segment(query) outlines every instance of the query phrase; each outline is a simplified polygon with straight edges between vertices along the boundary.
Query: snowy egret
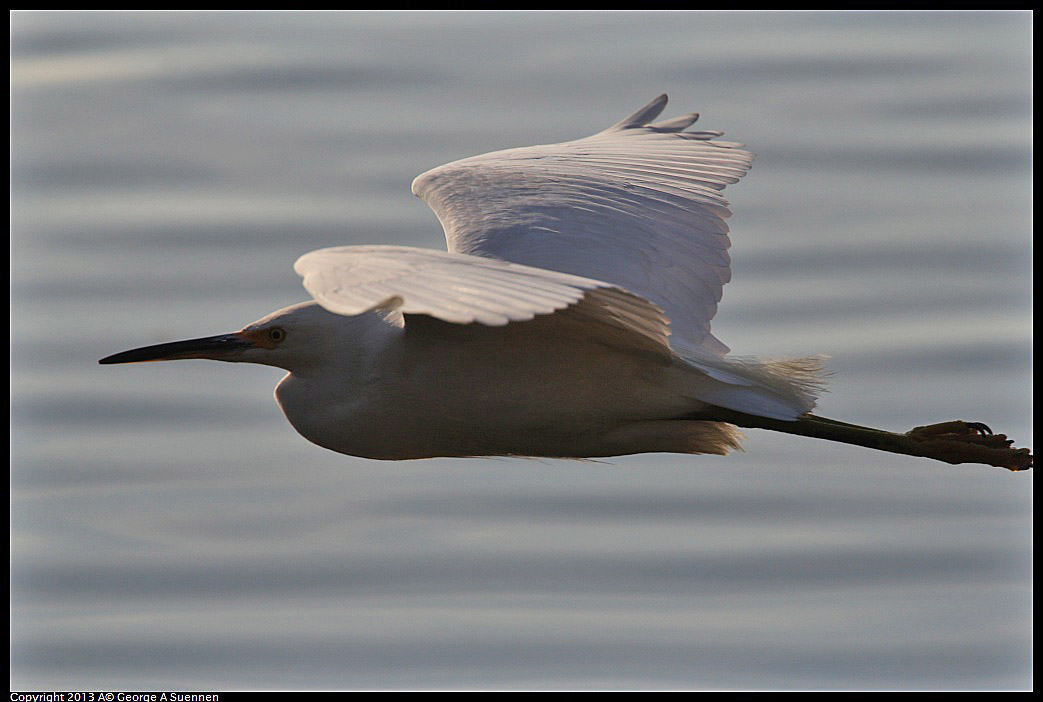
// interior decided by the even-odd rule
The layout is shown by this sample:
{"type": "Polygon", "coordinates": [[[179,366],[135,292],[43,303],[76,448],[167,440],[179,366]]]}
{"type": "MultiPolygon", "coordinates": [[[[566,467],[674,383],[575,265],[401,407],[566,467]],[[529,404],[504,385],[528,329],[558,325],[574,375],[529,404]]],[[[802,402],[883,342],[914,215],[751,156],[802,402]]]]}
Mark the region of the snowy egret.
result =
{"type": "Polygon", "coordinates": [[[288,370],[275,395],[290,423],[308,440],[339,453],[379,459],[505,455],[559,457],[594,457],[649,452],[726,453],[740,444],[737,426],[768,429],[956,463],[981,463],[1019,470],[1032,467],[1032,454],[981,423],[950,421],[896,434],[811,415],[822,380],[817,359],[762,360],[727,356],[728,349],[710,333],[710,323],[730,274],[727,203],[719,192],[746,174],[753,156],[715,131],[689,131],[698,114],[652,123],[668,102],[663,94],[641,110],[602,132],[570,142],[505,150],[456,161],[419,175],[411,189],[432,208],[443,225],[449,252],[394,246],[338,246],[305,254],[294,264],[313,300],[279,310],[235,333],[134,349],[100,360],[106,364],[197,358],[270,365],[288,370]]]}

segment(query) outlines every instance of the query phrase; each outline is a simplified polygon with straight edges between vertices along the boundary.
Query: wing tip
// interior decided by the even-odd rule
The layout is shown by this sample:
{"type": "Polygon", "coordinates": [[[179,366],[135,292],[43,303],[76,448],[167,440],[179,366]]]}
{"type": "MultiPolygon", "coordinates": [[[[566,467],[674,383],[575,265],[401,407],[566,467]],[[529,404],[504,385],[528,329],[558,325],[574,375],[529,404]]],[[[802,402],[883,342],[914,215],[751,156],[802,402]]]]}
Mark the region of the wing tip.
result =
{"type": "Polygon", "coordinates": [[[648,126],[650,122],[658,116],[665,108],[668,102],[668,95],[663,93],[636,112],[605,130],[606,132],[610,132],[643,127],[648,126]]]}
{"type": "Polygon", "coordinates": [[[694,112],[653,123],[652,121],[662,113],[668,103],[668,95],[663,93],[639,110],[626,118],[599,133],[599,135],[616,133],[627,130],[640,129],[667,134],[674,134],[687,139],[704,141],[720,148],[737,149],[745,148],[745,144],[728,141],[714,141],[725,133],[719,130],[684,131],[700,119],[700,113],[694,112]]]}
{"type": "MultiPolygon", "coordinates": [[[[655,123],[647,126],[652,129],[663,132],[682,132],[696,122],[700,116],[696,111],[685,115],[655,123]]],[[[724,132],[716,132],[718,137],[724,132]]]]}

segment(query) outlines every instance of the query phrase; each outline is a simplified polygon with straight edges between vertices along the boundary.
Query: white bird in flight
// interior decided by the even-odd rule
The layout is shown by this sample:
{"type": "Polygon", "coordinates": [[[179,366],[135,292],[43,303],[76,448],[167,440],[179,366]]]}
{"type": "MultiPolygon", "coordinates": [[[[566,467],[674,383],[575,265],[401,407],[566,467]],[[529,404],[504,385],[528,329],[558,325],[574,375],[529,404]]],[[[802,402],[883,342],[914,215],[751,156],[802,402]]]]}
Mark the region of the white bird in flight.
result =
{"type": "Polygon", "coordinates": [[[100,360],[106,364],[197,358],[271,365],[288,371],[274,393],[289,422],[308,440],[339,453],[378,459],[483,456],[598,457],[651,452],[726,454],[740,445],[738,426],[775,430],[956,463],[975,462],[1019,470],[1032,467],[1031,453],[980,423],[955,421],[916,428],[900,435],[811,415],[822,382],[817,358],[770,360],[733,357],[709,329],[730,272],[727,203],[720,191],[746,174],[753,156],[715,131],[686,131],[698,118],[697,113],[653,123],[668,101],[663,94],[633,115],[594,135],[565,143],[504,150],[457,161],[419,175],[411,189],[433,209],[444,229],[449,252],[386,245],[325,248],[305,254],[294,264],[313,300],[279,310],[235,333],[134,349],[100,360]]]}

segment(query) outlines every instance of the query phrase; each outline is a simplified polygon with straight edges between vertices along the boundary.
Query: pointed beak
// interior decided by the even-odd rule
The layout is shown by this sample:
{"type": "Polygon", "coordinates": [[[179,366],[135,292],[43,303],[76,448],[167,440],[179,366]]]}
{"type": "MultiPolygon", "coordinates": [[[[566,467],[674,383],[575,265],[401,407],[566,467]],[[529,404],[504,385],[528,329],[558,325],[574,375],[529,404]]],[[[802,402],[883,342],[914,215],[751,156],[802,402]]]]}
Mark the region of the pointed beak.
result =
{"type": "Polygon", "coordinates": [[[99,360],[100,365],[134,363],[188,359],[204,359],[232,361],[243,351],[258,346],[250,331],[234,333],[154,345],[121,352],[99,360]]]}

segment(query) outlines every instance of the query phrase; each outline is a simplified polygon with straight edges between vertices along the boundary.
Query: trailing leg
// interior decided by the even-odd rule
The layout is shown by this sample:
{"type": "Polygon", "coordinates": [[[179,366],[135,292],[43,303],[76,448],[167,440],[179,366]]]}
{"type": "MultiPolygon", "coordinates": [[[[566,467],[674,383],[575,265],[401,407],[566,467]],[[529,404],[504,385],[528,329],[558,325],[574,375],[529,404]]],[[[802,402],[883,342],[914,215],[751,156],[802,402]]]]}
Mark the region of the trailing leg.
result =
{"type": "Polygon", "coordinates": [[[685,416],[684,419],[699,419],[725,422],[746,428],[756,428],[856,445],[889,452],[929,458],[952,464],[977,463],[1007,468],[1013,472],[1032,468],[1033,460],[1030,450],[1013,448],[1013,441],[1002,434],[995,434],[984,424],[959,420],[917,427],[905,433],[898,433],[861,426],[817,416],[809,413],[790,421],[762,417],[717,407],[685,416]]]}

